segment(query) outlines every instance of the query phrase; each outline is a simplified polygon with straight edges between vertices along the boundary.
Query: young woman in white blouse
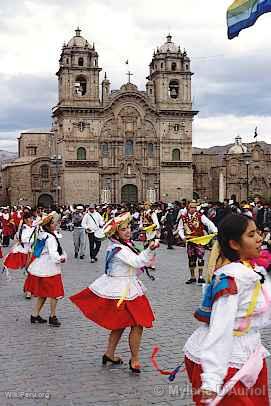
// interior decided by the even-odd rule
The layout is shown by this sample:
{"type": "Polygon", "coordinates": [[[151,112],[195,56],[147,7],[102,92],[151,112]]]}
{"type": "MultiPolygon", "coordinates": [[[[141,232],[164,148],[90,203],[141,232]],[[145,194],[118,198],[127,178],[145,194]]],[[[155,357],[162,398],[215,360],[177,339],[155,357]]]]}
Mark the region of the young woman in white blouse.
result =
{"type": "Polygon", "coordinates": [[[31,292],[32,295],[37,297],[37,301],[30,319],[31,323],[44,323],[48,322],[39,315],[44,305],[47,298],[50,298],[50,310],[49,325],[56,327],[59,327],[61,324],[56,315],[57,300],[64,297],[64,291],[61,273],[61,264],[66,261],[66,255],[61,246],[56,233],[56,225],[54,222],[54,217],[51,213],[43,219],[41,224],[43,232],[38,234],[39,239],[43,241],[44,245],[40,256],[34,259],[28,267],[28,276],[25,282],[24,290],[31,292]]]}
{"type": "Polygon", "coordinates": [[[104,228],[104,232],[110,239],[110,244],[108,248],[106,256],[105,273],[97,279],[87,288],[69,298],[83,313],[86,317],[99,325],[111,331],[109,336],[108,345],[102,361],[104,365],[108,362],[115,364],[122,364],[123,362],[121,358],[115,356],[115,351],[125,328],[130,327],[129,342],[131,357],[129,364],[130,370],[134,373],[140,373],[139,353],[142,334],[144,327],[148,328],[152,327],[154,316],[151,306],[145,294],[146,289],[138,278],[141,268],[148,267],[154,256],[154,250],[158,247],[158,243],[154,241],[150,243],[149,247],[140,253],[136,250],[131,241],[131,230],[130,225],[131,217],[130,213],[124,213],[109,221],[104,228]]]}
{"type": "Polygon", "coordinates": [[[203,323],[192,335],[186,343],[184,348],[186,369],[193,388],[193,399],[196,405],[206,404],[226,406],[239,405],[250,405],[265,406],[269,405],[267,369],[265,359],[269,354],[261,342],[260,329],[271,324],[271,283],[264,269],[254,265],[252,260],[260,254],[262,238],[257,231],[255,223],[252,219],[242,215],[233,214],[227,216],[220,224],[218,228],[218,241],[211,255],[211,265],[214,264],[214,272],[211,281],[206,287],[202,305],[195,313],[195,317],[203,323]]]}

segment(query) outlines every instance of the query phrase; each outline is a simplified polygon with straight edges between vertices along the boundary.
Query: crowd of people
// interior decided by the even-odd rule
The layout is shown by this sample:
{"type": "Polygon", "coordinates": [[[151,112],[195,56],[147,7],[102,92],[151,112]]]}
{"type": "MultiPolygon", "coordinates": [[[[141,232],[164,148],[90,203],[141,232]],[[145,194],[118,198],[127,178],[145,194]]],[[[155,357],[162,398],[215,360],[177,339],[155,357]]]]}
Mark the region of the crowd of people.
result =
{"type": "Polygon", "coordinates": [[[130,353],[129,368],[133,374],[140,374],[140,347],[144,328],[152,328],[155,315],[140,276],[144,272],[154,280],[153,273],[156,269],[156,252],[163,240],[167,245],[167,249],[173,249],[177,245],[183,245],[186,249],[190,274],[186,285],[200,284],[204,286],[202,304],[194,315],[202,324],[187,341],[184,348],[186,372],[193,388],[193,399],[196,405],[207,403],[213,406],[219,403],[224,406],[236,404],[268,406],[268,380],[266,363],[267,351],[261,343],[260,330],[271,324],[271,284],[268,274],[271,264],[270,205],[259,201],[237,203],[234,197],[222,203],[200,203],[193,200],[170,203],[148,203],[124,205],[78,205],[57,208],[53,211],[42,208],[21,207],[17,208],[2,208],[0,215],[2,234],[2,246],[8,248],[12,238],[14,243],[3,258],[3,271],[23,269],[26,277],[24,285],[25,298],[36,297],[30,320],[31,324],[46,324],[47,320],[41,314],[46,299],[50,300],[50,313],[48,324],[54,327],[61,327],[61,322],[56,314],[58,300],[65,296],[61,267],[68,259],[61,242],[59,227],[65,228],[65,223],[72,224],[74,256],[78,261],[87,260],[86,247],[88,242],[90,265],[98,261],[102,240],[107,239],[109,243],[106,252],[104,274],[80,292],[75,292],[69,299],[89,320],[110,331],[106,350],[102,356],[102,364],[123,364],[123,359],[115,354],[119,342],[125,329],[130,327],[129,340],[130,353]],[[204,275],[206,246],[211,250],[208,261],[208,268],[204,275]]]}

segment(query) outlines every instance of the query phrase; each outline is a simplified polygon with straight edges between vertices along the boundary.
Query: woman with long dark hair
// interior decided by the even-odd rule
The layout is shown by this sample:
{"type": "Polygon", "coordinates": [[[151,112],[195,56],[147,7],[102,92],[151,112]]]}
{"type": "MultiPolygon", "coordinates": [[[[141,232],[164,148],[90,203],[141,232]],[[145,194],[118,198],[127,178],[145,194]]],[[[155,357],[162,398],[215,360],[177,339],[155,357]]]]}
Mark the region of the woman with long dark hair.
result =
{"type": "Polygon", "coordinates": [[[56,315],[57,300],[64,297],[64,291],[61,273],[61,264],[66,261],[66,255],[63,251],[56,233],[56,225],[54,221],[54,215],[50,214],[43,219],[41,225],[43,231],[37,235],[38,241],[42,247],[41,252],[37,258],[32,261],[28,269],[28,276],[25,282],[25,290],[30,291],[32,295],[37,297],[37,301],[30,319],[31,323],[44,323],[48,322],[39,315],[44,305],[47,298],[50,298],[50,310],[49,325],[56,327],[59,327],[61,324],[56,315]]]}
{"type": "Polygon", "coordinates": [[[271,324],[271,283],[265,269],[254,265],[253,259],[260,255],[262,239],[258,233],[254,220],[246,216],[237,214],[230,214],[218,226],[218,240],[215,244],[210,256],[209,266],[210,282],[206,287],[202,305],[195,313],[195,318],[204,323],[191,335],[184,348],[186,369],[193,388],[193,400],[197,405],[205,404],[226,406],[239,405],[250,405],[265,406],[269,405],[267,369],[265,358],[269,355],[261,342],[260,329],[271,324]]]}
{"type": "Polygon", "coordinates": [[[131,217],[130,213],[124,213],[109,221],[104,228],[104,232],[110,238],[110,243],[106,255],[105,273],[97,279],[87,288],[69,298],[83,313],[86,317],[99,325],[111,331],[109,337],[107,349],[102,359],[104,365],[108,362],[115,364],[122,364],[123,362],[121,358],[115,356],[115,351],[125,328],[130,327],[129,342],[131,357],[129,363],[130,370],[134,373],[140,373],[139,353],[141,340],[144,327],[151,328],[154,320],[154,315],[149,302],[145,294],[146,289],[138,278],[138,274],[143,267],[147,267],[153,259],[154,251],[158,246],[158,243],[154,241],[150,243],[149,247],[140,253],[136,250],[131,241],[131,230],[130,225],[131,217]]]}

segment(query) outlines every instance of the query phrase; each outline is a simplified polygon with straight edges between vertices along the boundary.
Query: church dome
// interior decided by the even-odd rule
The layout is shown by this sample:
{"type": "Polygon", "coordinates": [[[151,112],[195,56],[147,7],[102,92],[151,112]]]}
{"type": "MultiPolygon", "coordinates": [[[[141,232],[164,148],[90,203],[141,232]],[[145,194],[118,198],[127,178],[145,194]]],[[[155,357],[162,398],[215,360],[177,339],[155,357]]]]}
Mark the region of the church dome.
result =
{"type": "Polygon", "coordinates": [[[68,42],[67,46],[70,47],[84,47],[89,46],[88,42],[85,38],[81,36],[81,31],[78,26],[78,28],[75,31],[76,35],[68,42]]]}
{"type": "Polygon", "coordinates": [[[179,52],[179,48],[176,44],[172,42],[172,36],[169,34],[168,33],[167,40],[159,49],[160,52],[163,53],[177,53],[179,52]]]}
{"type": "Polygon", "coordinates": [[[228,150],[228,154],[238,154],[247,153],[247,151],[248,151],[246,146],[242,144],[242,138],[239,136],[238,135],[235,139],[235,144],[228,150]]]}

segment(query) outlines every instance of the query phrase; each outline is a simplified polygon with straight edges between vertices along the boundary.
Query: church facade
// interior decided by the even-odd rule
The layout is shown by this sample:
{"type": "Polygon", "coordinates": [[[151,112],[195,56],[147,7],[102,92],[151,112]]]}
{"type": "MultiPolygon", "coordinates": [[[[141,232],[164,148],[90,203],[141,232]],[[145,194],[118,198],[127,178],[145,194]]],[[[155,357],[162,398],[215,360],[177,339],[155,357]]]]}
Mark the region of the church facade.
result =
{"type": "MultiPolygon", "coordinates": [[[[191,198],[193,190],[192,151],[192,121],[197,112],[192,109],[190,60],[185,52],[172,42],[172,36],[168,35],[165,43],[155,51],[149,66],[149,73],[145,90],[141,91],[129,80],[119,90],[110,91],[110,81],[105,73],[100,87],[100,76],[102,69],[99,65],[99,57],[94,45],[88,42],[77,28],[73,38],[63,46],[59,61],[58,80],[58,102],[53,109],[52,118],[52,130],[47,132],[49,150],[34,154],[35,137],[41,131],[34,131],[22,134],[20,138],[23,144],[29,143],[32,148],[19,148],[19,158],[3,169],[3,179],[10,203],[18,204],[19,199],[27,200],[29,204],[38,204],[42,202],[64,204],[98,202],[120,202],[155,201],[159,200],[172,201],[184,197],[191,198]],[[31,178],[34,169],[35,177],[27,186],[28,191],[25,196],[19,196],[20,192],[13,181],[15,172],[25,160],[31,178]]],[[[19,175],[15,181],[20,182],[19,175]]]]}

